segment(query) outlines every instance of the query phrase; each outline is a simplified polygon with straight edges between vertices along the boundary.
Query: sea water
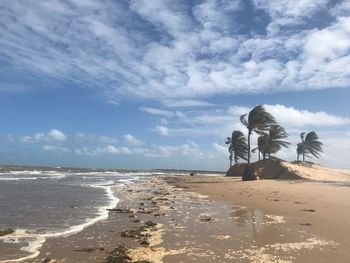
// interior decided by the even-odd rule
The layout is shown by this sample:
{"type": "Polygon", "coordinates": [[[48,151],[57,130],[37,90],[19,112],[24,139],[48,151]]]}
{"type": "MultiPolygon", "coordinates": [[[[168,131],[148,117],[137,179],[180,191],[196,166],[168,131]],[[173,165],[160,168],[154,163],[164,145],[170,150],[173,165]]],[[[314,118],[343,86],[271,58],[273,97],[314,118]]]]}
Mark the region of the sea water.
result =
{"type": "Polygon", "coordinates": [[[73,234],[96,222],[107,218],[108,214],[107,209],[115,207],[118,202],[117,194],[113,192],[112,187],[121,184],[130,184],[157,173],[146,171],[129,171],[82,169],[52,168],[4,167],[0,169],[0,230],[7,229],[16,230],[12,234],[0,237],[0,263],[24,261],[37,256],[40,248],[48,237],[73,234]]]}

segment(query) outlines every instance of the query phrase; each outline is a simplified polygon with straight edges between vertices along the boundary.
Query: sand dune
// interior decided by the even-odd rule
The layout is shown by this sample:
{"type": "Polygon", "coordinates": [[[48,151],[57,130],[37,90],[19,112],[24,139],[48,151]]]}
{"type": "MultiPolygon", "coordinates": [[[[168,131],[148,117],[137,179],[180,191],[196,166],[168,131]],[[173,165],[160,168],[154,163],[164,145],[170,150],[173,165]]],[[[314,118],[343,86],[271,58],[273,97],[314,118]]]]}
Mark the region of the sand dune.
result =
{"type": "Polygon", "coordinates": [[[282,165],[288,169],[290,171],[296,174],[302,178],[307,179],[318,181],[333,181],[346,182],[350,182],[350,170],[331,169],[319,165],[313,164],[297,164],[285,162],[282,162],[282,165]]]}
{"type": "MultiPolygon", "coordinates": [[[[260,179],[279,179],[300,180],[304,179],[316,181],[337,182],[350,182],[350,170],[331,169],[316,164],[308,163],[290,163],[285,161],[277,160],[265,160],[263,161],[259,161],[252,164],[251,165],[252,172],[260,179]]],[[[227,175],[241,177],[243,174],[245,168],[245,164],[239,164],[231,167],[227,173],[227,175]]]]}

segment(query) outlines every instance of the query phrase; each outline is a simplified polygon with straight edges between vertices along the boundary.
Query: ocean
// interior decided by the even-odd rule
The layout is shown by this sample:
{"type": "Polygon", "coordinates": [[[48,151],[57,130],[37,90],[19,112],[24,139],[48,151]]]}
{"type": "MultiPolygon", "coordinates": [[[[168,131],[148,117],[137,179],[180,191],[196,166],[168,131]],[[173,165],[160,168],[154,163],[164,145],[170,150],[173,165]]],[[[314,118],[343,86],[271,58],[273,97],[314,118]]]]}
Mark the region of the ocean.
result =
{"type": "Polygon", "coordinates": [[[150,176],[164,174],[163,172],[141,171],[109,170],[93,169],[81,169],[30,167],[14,167],[0,167],[0,230],[13,229],[14,233],[0,237],[0,262],[17,262],[36,257],[39,249],[47,237],[52,237],[72,234],[80,231],[84,228],[108,217],[107,209],[116,207],[119,200],[116,193],[111,190],[113,186],[124,184],[131,184],[146,179],[150,176]]]}

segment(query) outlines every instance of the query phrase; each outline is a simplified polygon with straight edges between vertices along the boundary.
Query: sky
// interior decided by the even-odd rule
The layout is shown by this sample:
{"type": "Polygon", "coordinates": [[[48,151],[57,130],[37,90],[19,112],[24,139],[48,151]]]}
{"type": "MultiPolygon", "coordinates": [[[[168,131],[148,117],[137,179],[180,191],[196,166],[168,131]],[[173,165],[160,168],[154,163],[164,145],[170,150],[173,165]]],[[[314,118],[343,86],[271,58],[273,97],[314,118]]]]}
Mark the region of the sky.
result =
{"type": "MultiPolygon", "coordinates": [[[[276,156],[289,161],[296,160],[296,145],[300,140],[299,133],[316,131],[324,145],[324,153],[321,158],[309,160],[331,167],[349,169],[350,134],[350,0],[343,0],[145,0],[72,0],[22,1],[2,0],[0,7],[0,164],[11,164],[144,169],[156,168],[217,170],[225,171],[229,164],[227,147],[224,140],[236,129],[248,134],[238,118],[261,103],[289,133],[290,148],[279,151],[276,156]]],[[[255,134],[252,139],[253,148],[257,140],[255,134]]]]}

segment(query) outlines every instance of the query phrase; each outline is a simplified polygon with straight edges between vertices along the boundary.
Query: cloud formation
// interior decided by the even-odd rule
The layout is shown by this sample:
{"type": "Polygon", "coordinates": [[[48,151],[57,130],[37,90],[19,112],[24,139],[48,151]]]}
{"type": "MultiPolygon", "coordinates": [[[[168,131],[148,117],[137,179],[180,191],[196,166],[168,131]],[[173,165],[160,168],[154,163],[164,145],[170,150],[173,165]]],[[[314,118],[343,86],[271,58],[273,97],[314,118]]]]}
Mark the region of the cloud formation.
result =
{"type": "Polygon", "coordinates": [[[138,139],[134,136],[130,134],[127,134],[123,136],[126,143],[132,145],[136,146],[144,144],[143,143],[142,141],[138,139]]]}
{"type": "Polygon", "coordinates": [[[67,138],[65,134],[61,131],[57,129],[51,129],[49,132],[45,133],[40,132],[29,136],[29,135],[22,136],[20,139],[22,142],[27,143],[31,143],[50,142],[62,142],[66,141],[67,138]]]}
{"type": "MultiPolygon", "coordinates": [[[[118,100],[131,98],[154,99],[177,107],[210,105],[198,99],[224,94],[257,93],[271,91],[332,88],[337,87],[347,88],[350,80],[350,48],[350,22],[348,1],[335,2],[327,0],[286,0],[276,1],[254,0],[251,6],[240,0],[230,1],[208,0],[198,2],[194,1],[142,0],[126,2],[114,1],[100,1],[56,0],[51,2],[33,1],[29,4],[25,1],[2,1],[0,11],[2,25],[0,29],[0,56],[7,69],[1,73],[5,76],[22,72],[22,82],[16,81],[16,88],[25,87],[28,78],[36,78],[67,83],[72,82],[80,86],[94,88],[109,101],[118,104],[118,100]],[[257,17],[249,23],[240,17],[257,17]],[[322,14],[323,21],[317,19],[322,14]],[[181,103],[176,99],[185,99],[181,103]]],[[[9,90],[15,83],[2,83],[0,90],[9,90]]]]}

